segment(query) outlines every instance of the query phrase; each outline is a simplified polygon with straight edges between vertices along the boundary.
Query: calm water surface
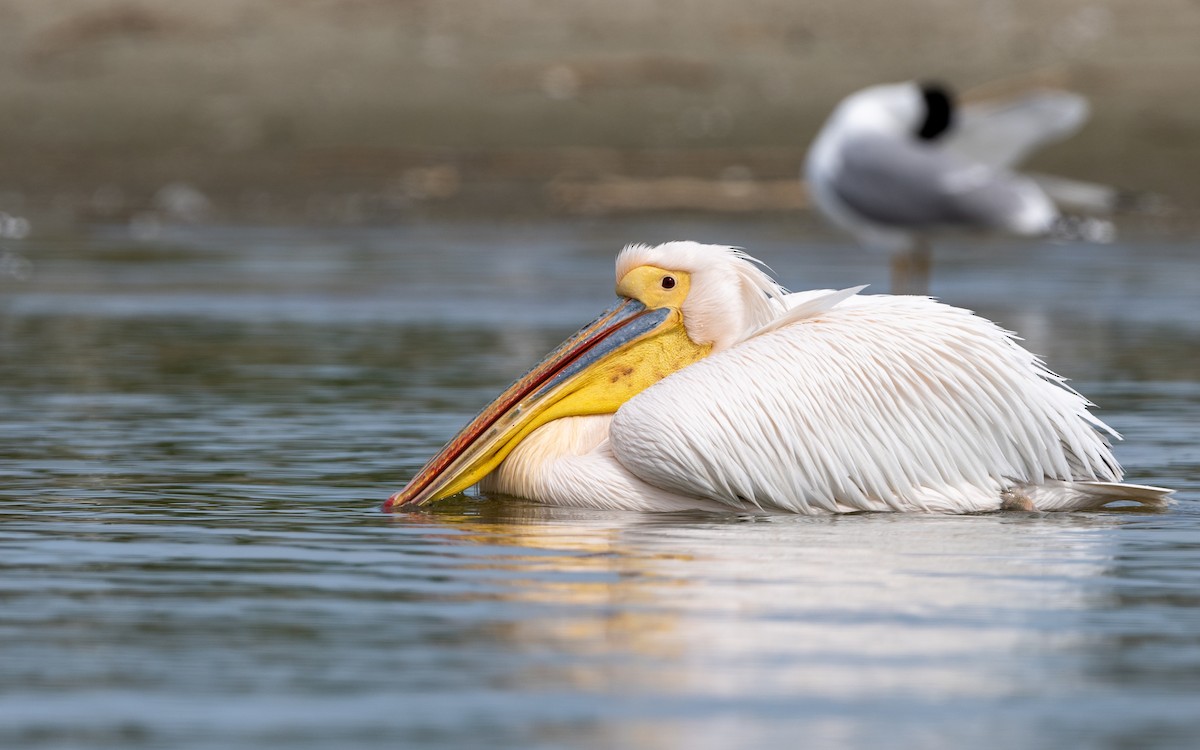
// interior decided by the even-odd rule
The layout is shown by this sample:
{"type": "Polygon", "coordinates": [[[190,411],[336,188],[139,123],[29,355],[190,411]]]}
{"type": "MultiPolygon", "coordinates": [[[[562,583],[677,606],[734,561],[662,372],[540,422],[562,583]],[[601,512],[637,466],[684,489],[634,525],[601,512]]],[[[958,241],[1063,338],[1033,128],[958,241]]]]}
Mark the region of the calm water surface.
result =
{"type": "Polygon", "coordinates": [[[181,230],[138,242],[116,229],[84,238],[28,240],[1,248],[28,261],[29,278],[0,277],[0,747],[24,748],[609,748],[850,747],[936,748],[1195,747],[1200,734],[1200,269],[1194,243],[1131,242],[1104,247],[983,245],[940,252],[934,293],[1005,323],[1102,407],[1100,414],[1128,438],[1117,450],[1133,480],[1178,488],[1178,502],[1165,513],[769,518],[565,512],[497,498],[450,500],[429,513],[387,516],[377,506],[493,394],[611,299],[613,253],[625,242],[691,238],[745,245],[794,288],[884,283],[882,259],[804,233],[800,225],[696,222],[435,225],[384,230],[181,230]]]}

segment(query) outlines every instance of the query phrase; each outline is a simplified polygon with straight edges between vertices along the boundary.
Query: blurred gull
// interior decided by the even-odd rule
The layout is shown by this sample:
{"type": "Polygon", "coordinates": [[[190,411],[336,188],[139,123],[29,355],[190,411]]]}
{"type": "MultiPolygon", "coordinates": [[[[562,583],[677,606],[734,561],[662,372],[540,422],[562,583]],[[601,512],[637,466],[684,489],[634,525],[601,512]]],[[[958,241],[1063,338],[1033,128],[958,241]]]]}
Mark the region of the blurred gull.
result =
{"type": "Polygon", "coordinates": [[[892,293],[926,293],[931,260],[926,231],[954,227],[1000,231],[1023,236],[1055,235],[1060,238],[1111,240],[1111,223],[1096,219],[1069,219],[1061,216],[1055,201],[1089,212],[1109,211],[1116,199],[1115,189],[1061,178],[1037,177],[1016,172],[1013,167],[1039,146],[1065,138],[1076,132],[1088,117],[1088,103],[1081,95],[1059,90],[1035,90],[1011,99],[958,106],[951,92],[937,84],[904,83],[875,86],[856,92],[841,102],[827,121],[809,151],[804,170],[813,201],[824,214],[867,246],[891,253],[892,293]]]}

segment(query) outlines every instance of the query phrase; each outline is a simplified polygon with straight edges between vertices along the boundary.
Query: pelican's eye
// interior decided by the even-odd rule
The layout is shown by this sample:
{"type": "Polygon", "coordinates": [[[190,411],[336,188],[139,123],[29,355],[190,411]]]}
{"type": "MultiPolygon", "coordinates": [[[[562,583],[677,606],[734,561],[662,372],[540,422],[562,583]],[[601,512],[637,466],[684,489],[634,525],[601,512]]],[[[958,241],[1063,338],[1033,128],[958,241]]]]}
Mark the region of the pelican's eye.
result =
{"type": "Polygon", "coordinates": [[[690,274],[686,271],[661,268],[648,265],[643,265],[626,272],[618,282],[616,290],[618,295],[638,300],[649,308],[669,307],[679,308],[688,293],[690,286],[690,274]]]}

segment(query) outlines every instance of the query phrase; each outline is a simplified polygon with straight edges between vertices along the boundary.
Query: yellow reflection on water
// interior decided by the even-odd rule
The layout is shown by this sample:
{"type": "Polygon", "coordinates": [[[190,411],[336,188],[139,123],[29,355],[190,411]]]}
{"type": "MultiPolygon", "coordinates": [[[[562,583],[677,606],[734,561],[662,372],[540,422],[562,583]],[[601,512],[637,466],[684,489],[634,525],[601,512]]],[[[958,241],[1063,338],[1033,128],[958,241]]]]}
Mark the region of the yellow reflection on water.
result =
{"type": "Polygon", "coordinates": [[[397,523],[421,524],[451,547],[477,549],[461,561],[462,568],[488,572],[496,600],[531,605],[527,615],[499,623],[494,634],[505,647],[571,658],[534,662],[513,680],[525,687],[569,686],[575,690],[697,696],[761,696],[829,699],[886,695],[998,697],[1016,692],[1039,666],[1016,656],[1070,650],[1083,641],[1076,621],[1089,605],[1089,582],[1104,574],[1113,551],[1105,529],[1122,522],[1121,514],[1056,516],[1008,514],[980,516],[867,515],[833,518],[739,519],[697,515],[663,516],[565,511],[494,499],[463,510],[397,517],[397,523]]]}

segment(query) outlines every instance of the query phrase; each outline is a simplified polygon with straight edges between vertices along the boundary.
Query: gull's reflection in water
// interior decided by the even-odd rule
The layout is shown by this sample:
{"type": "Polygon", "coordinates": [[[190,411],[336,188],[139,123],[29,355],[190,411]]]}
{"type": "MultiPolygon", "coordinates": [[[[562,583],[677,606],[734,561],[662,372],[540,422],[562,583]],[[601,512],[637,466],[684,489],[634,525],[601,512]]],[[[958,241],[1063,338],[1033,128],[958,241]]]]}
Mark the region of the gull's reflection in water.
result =
{"type": "MultiPolygon", "coordinates": [[[[722,737],[727,722],[708,712],[770,719],[754,728],[754,741],[770,741],[772,732],[819,724],[826,739],[887,740],[888,727],[913,722],[922,708],[951,706],[964,720],[960,740],[1000,730],[998,708],[1032,704],[1082,680],[1091,634],[1081,624],[1114,553],[1112,531],[1135,516],[1126,513],[939,515],[887,514],[828,517],[727,517],[692,514],[649,515],[562,510],[493,497],[480,502],[458,501],[430,513],[396,516],[397,523],[422,525],[458,556],[455,563],[487,577],[485,598],[526,606],[491,623],[497,649],[516,649],[528,655],[505,687],[519,691],[615,696],[638,703],[603,726],[606,740],[627,741],[648,722],[669,735],[668,746],[720,746],[720,741],[744,740],[745,726],[722,737]]],[[[1023,729],[1007,726],[1002,735],[1020,740],[1023,729]]]]}

